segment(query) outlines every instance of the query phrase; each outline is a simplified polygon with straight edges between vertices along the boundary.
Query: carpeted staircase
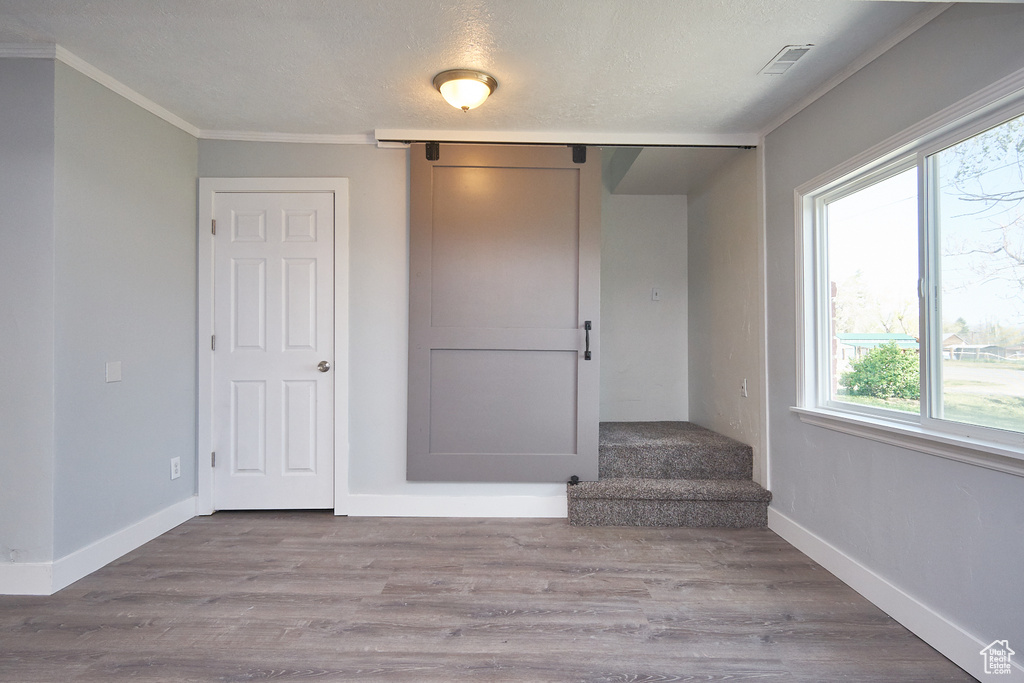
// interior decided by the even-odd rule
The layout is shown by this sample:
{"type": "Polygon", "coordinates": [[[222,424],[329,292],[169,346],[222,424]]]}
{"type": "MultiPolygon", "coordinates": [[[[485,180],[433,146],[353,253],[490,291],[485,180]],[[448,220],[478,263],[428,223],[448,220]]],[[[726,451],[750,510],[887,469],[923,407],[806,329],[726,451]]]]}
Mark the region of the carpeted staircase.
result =
{"type": "Polygon", "coordinates": [[[600,424],[599,481],[568,485],[569,524],[582,526],[762,527],[767,525],[767,508],[772,495],[752,480],[752,447],[687,422],[608,422],[600,424]]]}

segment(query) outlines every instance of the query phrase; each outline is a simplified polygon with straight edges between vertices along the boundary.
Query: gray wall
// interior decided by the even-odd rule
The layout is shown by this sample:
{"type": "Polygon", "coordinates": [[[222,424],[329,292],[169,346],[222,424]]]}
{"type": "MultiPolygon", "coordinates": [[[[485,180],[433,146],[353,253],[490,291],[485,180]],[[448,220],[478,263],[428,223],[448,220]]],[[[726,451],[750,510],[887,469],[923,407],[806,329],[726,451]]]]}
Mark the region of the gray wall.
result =
{"type": "Polygon", "coordinates": [[[195,494],[195,235],[197,140],[65,65],[57,63],[55,90],[55,338],[56,438],[54,554],[58,558],[195,494]],[[124,379],[116,383],[105,383],[105,363],[120,360],[124,379]],[[182,478],[169,480],[170,458],[181,457],[182,478]]]}
{"type": "Polygon", "coordinates": [[[755,479],[764,484],[760,449],[761,426],[761,287],[758,246],[759,231],[758,152],[751,150],[735,158],[689,195],[689,267],[690,289],[689,329],[690,359],[689,369],[690,421],[755,447],[755,479]],[[740,396],[743,379],[747,383],[747,397],[740,396]]]}
{"type": "Polygon", "coordinates": [[[201,140],[199,144],[199,176],[204,177],[345,177],[350,179],[350,319],[350,387],[350,491],[356,494],[407,495],[552,495],[562,488],[556,485],[502,484],[411,483],[406,481],[407,362],[408,348],[408,150],[355,145],[286,144],[201,140]]]}
{"type": "MultiPolygon", "coordinates": [[[[345,177],[350,179],[350,492],[357,494],[400,495],[562,495],[564,486],[544,484],[490,484],[410,483],[405,480],[408,312],[408,151],[360,146],[270,143],[200,140],[199,145],[199,176],[204,177],[345,177]]],[[[640,263],[658,262],[666,272],[668,296],[661,311],[674,311],[657,324],[681,327],[681,333],[669,343],[676,345],[674,362],[685,379],[686,364],[685,349],[685,199],[654,199],[644,209],[651,218],[644,237],[605,249],[605,257],[612,252],[635,249],[637,254],[620,254],[624,260],[640,263]],[[652,252],[668,248],[669,256],[652,252]]],[[[650,407],[649,419],[669,414],[685,416],[685,382],[681,390],[677,381],[653,392],[673,405],[650,407]]],[[[645,284],[646,293],[637,306],[651,310],[649,285],[645,284]]],[[[615,366],[603,363],[601,372],[615,374],[615,366]]],[[[602,278],[608,273],[603,263],[602,278]]]]}
{"type": "Polygon", "coordinates": [[[54,175],[54,61],[31,59],[0,59],[0,184],[0,234],[4,245],[0,250],[0,388],[0,536],[0,562],[44,562],[52,559],[53,539],[54,395],[54,240],[53,217],[54,175]]]}
{"type": "Polygon", "coordinates": [[[957,4],[766,137],[765,150],[770,474],[776,509],[985,643],[1007,637],[1011,643],[1024,643],[1024,590],[1020,590],[1024,551],[1019,532],[1024,526],[1024,478],[905,450],[803,424],[789,409],[796,402],[794,188],[990,83],[1024,67],[1020,38],[1024,33],[1024,6],[957,4]]]}
{"type": "Polygon", "coordinates": [[[600,420],[608,421],[687,420],[689,412],[687,370],[688,346],[687,197],[674,195],[613,195],[606,192],[603,199],[602,216],[601,299],[601,377],[600,420]],[[652,288],[660,288],[661,301],[652,301],[652,288]]]}

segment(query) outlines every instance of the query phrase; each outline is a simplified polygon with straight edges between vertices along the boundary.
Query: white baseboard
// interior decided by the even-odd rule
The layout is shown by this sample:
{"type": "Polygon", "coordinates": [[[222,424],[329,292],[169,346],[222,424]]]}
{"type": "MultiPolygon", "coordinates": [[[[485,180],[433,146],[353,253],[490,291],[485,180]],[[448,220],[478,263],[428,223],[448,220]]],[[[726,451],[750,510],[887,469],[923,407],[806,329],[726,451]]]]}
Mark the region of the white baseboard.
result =
{"type": "MultiPolygon", "coordinates": [[[[954,663],[979,680],[998,679],[1002,681],[1024,681],[1024,670],[1015,662],[1012,676],[993,676],[984,674],[983,659],[979,651],[989,643],[972,635],[815,534],[773,508],[768,509],[769,528],[874,604],[954,663]]],[[[997,633],[992,639],[1006,637],[997,633]]]]}
{"type": "Polygon", "coordinates": [[[29,563],[3,562],[0,566],[0,595],[51,595],[52,577],[52,570],[53,566],[51,562],[29,563]]]}
{"type": "Polygon", "coordinates": [[[196,499],[192,497],[177,503],[68,555],[52,562],[26,564],[0,563],[0,594],[17,595],[51,595],[195,516],[196,510],[196,499]]]}
{"type": "Polygon", "coordinates": [[[338,513],[354,516],[401,517],[481,517],[504,518],[568,518],[566,495],[562,494],[546,496],[517,495],[497,496],[450,496],[351,494],[346,497],[343,505],[338,506],[338,513]]]}

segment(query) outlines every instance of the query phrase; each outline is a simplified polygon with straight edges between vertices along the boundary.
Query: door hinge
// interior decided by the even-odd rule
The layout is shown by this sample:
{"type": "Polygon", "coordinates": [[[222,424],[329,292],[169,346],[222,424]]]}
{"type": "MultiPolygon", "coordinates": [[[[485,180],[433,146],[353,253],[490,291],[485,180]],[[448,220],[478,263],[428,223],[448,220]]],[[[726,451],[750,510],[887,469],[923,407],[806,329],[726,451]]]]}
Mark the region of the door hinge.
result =
{"type": "Polygon", "coordinates": [[[216,347],[216,339],[215,335],[211,335],[211,351],[215,351],[216,347]]]}
{"type": "Polygon", "coordinates": [[[216,220],[212,218],[211,223],[211,230],[213,235],[216,235],[216,220]]]}
{"type": "Polygon", "coordinates": [[[216,455],[215,451],[211,453],[211,466],[212,468],[216,466],[216,455]]]}

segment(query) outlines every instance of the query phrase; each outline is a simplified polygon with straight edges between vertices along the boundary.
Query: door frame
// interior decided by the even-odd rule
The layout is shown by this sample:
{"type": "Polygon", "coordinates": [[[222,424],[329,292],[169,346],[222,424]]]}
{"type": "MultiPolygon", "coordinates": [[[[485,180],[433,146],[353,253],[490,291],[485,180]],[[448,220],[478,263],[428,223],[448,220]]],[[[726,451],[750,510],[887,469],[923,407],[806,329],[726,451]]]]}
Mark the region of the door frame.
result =
{"type": "Polygon", "coordinates": [[[196,368],[197,406],[197,485],[196,515],[208,515],[214,512],[214,478],[210,458],[213,451],[213,352],[210,339],[214,333],[214,263],[212,225],[215,194],[230,192],[273,193],[331,192],[335,198],[334,225],[334,451],[334,514],[348,515],[349,490],[349,178],[200,178],[198,186],[196,368]]]}

